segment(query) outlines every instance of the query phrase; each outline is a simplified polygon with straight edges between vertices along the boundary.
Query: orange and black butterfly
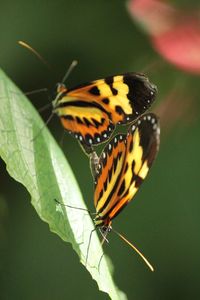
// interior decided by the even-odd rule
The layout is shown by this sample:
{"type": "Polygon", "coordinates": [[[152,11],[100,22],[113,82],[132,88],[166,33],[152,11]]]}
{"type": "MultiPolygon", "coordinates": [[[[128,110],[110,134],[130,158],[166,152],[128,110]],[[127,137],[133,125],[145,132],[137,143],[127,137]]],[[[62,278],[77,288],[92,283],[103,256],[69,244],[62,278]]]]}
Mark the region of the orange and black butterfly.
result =
{"type": "MultiPolygon", "coordinates": [[[[112,138],[101,154],[99,159],[98,170],[95,177],[94,205],[96,209],[96,216],[94,220],[95,225],[99,227],[105,241],[108,232],[112,229],[111,225],[112,221],[133,198],[143,181],[146,177],[159,149],[160,137],[160,130],[158,118],[154,114],[150,113],[139,117],[137,121],[132,124],[128,130],[128,134],[119,134],[112,138]]],[[[151,266],[141,253],[126,239],[120,234],[114,230],[117,234],[135,250],[136,250],[149,266],[153,270],[151,266]]]]}
{"type": "Polygon", "coordinates": [[[57,96],[53,103],[53,112],[58,115],[64,128],[71,134],[77,138],[87,153],[92,152],[92,146],[99,144],[105,141],[111,136],[116,124],[125,124],[131,122],[137,118],[148,109],[154,100],[156,95],[157,89],[155,85],[151,83],[145,75],[137,73],[127,73],[127,74],[112,76],[85,84],[72,89],[67,89],[64,84],[58,84],[57,91],[57,96]]]}

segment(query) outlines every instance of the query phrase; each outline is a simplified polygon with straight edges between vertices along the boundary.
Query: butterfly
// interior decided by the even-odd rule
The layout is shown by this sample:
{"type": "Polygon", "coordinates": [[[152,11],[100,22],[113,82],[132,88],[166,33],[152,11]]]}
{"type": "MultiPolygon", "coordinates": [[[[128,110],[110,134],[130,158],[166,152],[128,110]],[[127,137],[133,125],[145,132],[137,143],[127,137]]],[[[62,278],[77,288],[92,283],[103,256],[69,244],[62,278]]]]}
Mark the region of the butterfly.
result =
{"type": "MultiPolygon", "coordinates": [[[[112,138],[112,139],[104,149],[100,156],[98,165],[95,177],[94,205],[96,210],[96,215],[94,219],[95,226],[99,228],[104,240],[112,228],[112,221],[125,207],[133,198],[146,177],[159,150],[160,138],[160,128],[158,119],[156,115],[151,113],[140,116],[129,128],[127,134],[119,134],[112,138]]],[[[135,250],[145,261],[149,265],[152,270],[153,268],[135,246],[119,233],[114,230],[117,234],[135,250]]]]}
{"type": "Polygon", "coordinates": [[[53,113],[57,114],[61,121],[63,127],[79,141],[86,153],[91,153],[93,145],[96,145],[106,141],[111,136],[116,124],[126,124],[136,119],[150,107],[155,98],[157,91],[156,86],[150,82],[148,78],[145,75],[137,73],[129,73],[125,74],[113,76],[97,80],[84,84],[72,89],[67,89],[63,83],[57,85],[57,95],[53,103],[53,113]]]}

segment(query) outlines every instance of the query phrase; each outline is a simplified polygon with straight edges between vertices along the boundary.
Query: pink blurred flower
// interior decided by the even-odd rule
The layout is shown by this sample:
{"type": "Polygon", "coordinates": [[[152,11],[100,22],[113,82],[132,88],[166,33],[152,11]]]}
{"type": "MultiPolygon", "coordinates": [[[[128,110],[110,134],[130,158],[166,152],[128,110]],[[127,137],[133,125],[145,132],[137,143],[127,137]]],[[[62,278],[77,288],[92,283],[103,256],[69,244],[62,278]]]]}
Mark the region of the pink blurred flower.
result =
{"type": "Polygon", "coordinates": [[[200,10],[188,12],[187,13],[177,9],[165,1],[155,0],[130,0],[128,3],[128,8],[135,21],[138,21],[149,34],[153,46],[159,54],[167,60],[181,69],[193,73],[200,74],[200,20],[197,14],[200,10]]]}

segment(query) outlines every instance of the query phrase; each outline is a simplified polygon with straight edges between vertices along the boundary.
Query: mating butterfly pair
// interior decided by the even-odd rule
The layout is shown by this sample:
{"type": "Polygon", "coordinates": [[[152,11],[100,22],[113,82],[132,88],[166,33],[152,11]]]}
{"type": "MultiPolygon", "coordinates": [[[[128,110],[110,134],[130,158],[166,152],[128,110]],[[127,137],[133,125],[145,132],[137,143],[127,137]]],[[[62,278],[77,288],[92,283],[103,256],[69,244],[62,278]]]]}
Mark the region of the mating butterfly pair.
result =
{"type": "MultiPolygon", "coordinates": [[[[82,86],[69,90],[62,84],[58,85],[58,93],[56,98],[53,102],[53,111],[59,116],[64,127],[68,132],[77,138],[85,150],[93,159],[91,160],[94,179],[95,183],[94,204],[96,211],[96,216],[94,220],[95,225],[99,227],[105,241],[107,233],[111,230],[112,219],[116,217],[121,211],[133,198],[147,174],[155,158],[159,148],[160,136],[160,129],[157,117],[153,114],[146,114],[142,115],[150,106],[155,98],[157,89],[144,75],[135,73],[128,73],[128,74],[109,77],[105,79],[98,80],[82,86]],[[116,124],[124,124],[132,122],[126,134],[119,134],[112,138],[112,139],[104,149],[99,159],[93,151],[93,146],[101,143],[109,139],[114,129],[116,124]]],[[[145,261],[153,271],[153,268],[135,246],[125,239],[122,235],[115,231],[118,235],[132,247],[145,261]]]]}

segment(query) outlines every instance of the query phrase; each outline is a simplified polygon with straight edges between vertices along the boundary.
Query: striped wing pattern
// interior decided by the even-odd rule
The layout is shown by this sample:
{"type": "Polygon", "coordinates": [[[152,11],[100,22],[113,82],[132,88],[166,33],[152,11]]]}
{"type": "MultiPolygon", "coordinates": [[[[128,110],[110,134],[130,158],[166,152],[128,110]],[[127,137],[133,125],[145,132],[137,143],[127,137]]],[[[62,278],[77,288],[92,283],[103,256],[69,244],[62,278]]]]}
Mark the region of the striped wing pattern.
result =
{"type": "Polygon", "coordinates": [[[67,131],[75,136],[82,144],[90,147],[93,145],[101,143],[108,139],[112,133],[116,124],[122,123],[123,124],[130,122],[135,119],[150,107],[155,98],[157,90],[155,86],[149,82],[148,78],[142,74],[134,73],[128,73],[123,75],[111,76],[104,79],[100,79],[84,85],[68,90],[61,85],[58,89],[58,94],[56,98],[53,102],[53,111],[60,117],[62,124],[67,131]]]}
{"type": "Polygon", "coordinates": [[[111,220],[118,215],[123,208],[130,202],[136,193],[144,179],[145,179],[159,149],[159,133],[160,131],[158,119],[154,114],[145,114],[138,119],[135,123],[130,126],[127,135],[116,135],[112,140],[105,148],[100,157],[99,172],[96,176],[95,185],[94,204],[96,208],[97,215],[95,219],[95,225],[100,226],[104,225],[108,226],[111,224],[111,220]]]}

